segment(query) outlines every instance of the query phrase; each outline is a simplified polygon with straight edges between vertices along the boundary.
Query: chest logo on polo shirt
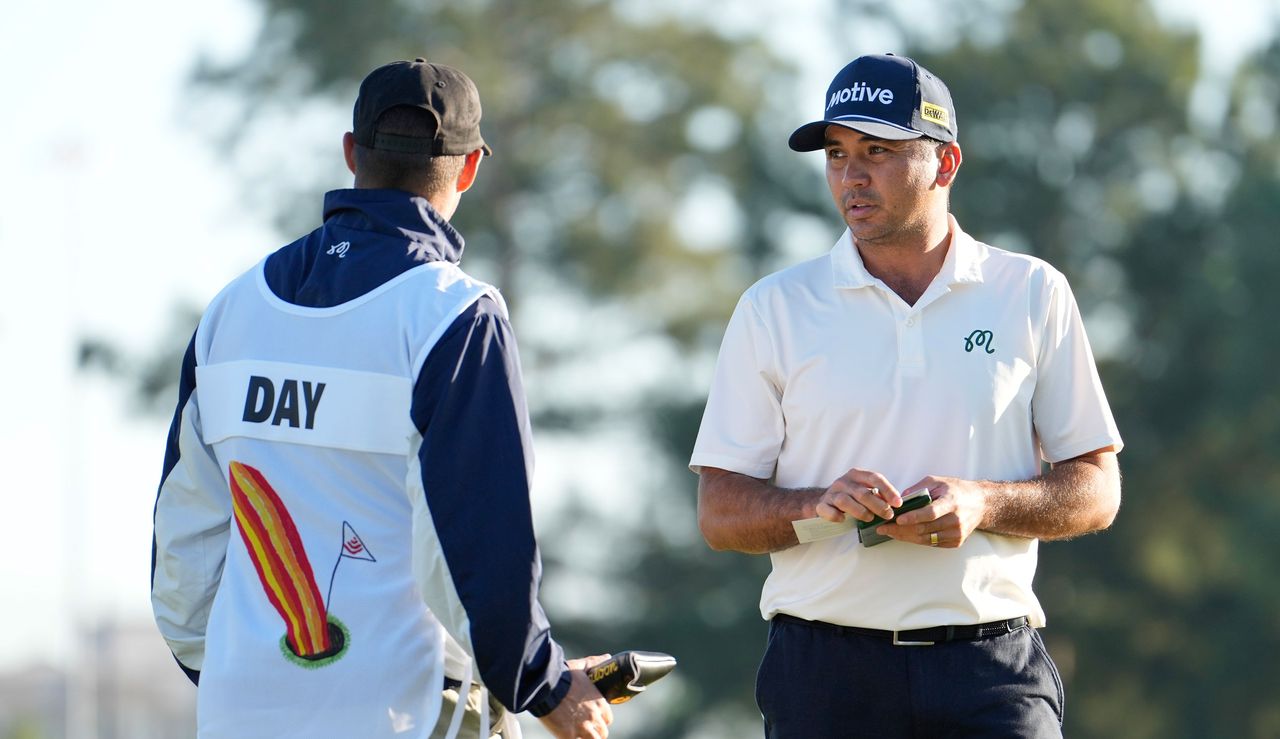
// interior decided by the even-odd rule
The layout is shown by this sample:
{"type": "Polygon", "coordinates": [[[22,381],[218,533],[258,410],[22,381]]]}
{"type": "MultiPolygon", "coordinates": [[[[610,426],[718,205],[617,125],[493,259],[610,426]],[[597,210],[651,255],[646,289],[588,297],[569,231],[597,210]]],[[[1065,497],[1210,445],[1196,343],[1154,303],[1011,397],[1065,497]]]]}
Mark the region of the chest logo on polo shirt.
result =
{"type": "Polygon", "coordinates": [[[993,354],[995,350],[992,345],[994,338],[993,333],[989,330],[976,329],[964,338],[966,354],[972,352],[976,347],[981,348],[988,354],[993,354]]]}

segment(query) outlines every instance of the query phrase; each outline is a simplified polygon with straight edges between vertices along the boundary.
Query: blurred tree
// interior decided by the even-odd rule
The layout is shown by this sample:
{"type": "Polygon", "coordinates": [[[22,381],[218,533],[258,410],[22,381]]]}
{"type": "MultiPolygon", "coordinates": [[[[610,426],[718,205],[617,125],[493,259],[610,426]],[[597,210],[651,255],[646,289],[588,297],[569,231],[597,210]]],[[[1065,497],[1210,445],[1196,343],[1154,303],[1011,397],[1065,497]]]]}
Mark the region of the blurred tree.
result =
{"type": "MultiPolygon", "coordinates": [[[[497,0],[460,4],[443,2],[354,4],[305,0],[260,0],[266,17],[253,52],[230,66],[204,62],[196,77],[205,89],[234,91],[246,113],[225,140],[233,148],[259,156],[255,132],[278,139],[280,118],[320,99],[337,107],[348,122],[358,83],[368,70],[388,60],[420,55],[459,67],[477,82],[484,107],[483,131],[496,150],[454,221],[468,240],[469,260],[480,262],[504,291],[519,297],[549,284],[627,303],[671,336],[688,343],[707,320],[724,318],[741,282],[770,251],[765,222],[788,209],[810,209],[812,185],[791,168],[777,166],[778,112],[790,98],[791,69],[757,42],[728,39],[701,25],[673,20],[638,3],[556,0],[534,4],[497,0]]],[[[319,192],[334,182],[302,180],[283,211],[290,233],[315,227],[319,192]]],[[[338,181],[350,181],[337,154],[338,133],[333,132],[330,155],[338,181]]]]}
{"type": "MultiPolygon", "coordinates": [[[[740,290],[777,264],[795,230],[838,231],[820,176],[786,149],[784,140],[814,91],[796,91],[792,69],[755,39],[727,36],[687,15],[676,21],[652,3],[594,0],[367,3],[259,0],[265,20],[254,49],[236,64],[203,66],[196,89],[242,102],[243,115],[224,125],[224,140],[249,163],[250,196],[278,204],[289,233],[310,229],[318,219],[318,192],[345,180],[333,131],[320,174],[275,143],[300,111],[344,121],[362,73],[388,59],[422,56],[459,66],[476,80],[485,104],[484,130],[496,151],[455,220],[468,239],[467,268],[503,287],[515,310],[538,428],[585,440],[610,423],[640,423],[647,441],[633,451],[651,473],[636,480],[599,480],[596,498],[583,492],[544,534],[553,615],[560,637],[580,651],[633,647],[671,650],[682,660],[671,692],[655,690],[632,737],[741,736],[755,732],[751,686],[765,631],[755,609],[767,559],[707,552],[696,532],[692,478],[683,469],[701,413],[704,388],[697,387],[740,290]],[[629,365],[618,346],[645,342],[652,351],[629,365]],[[599,383],[628,392],[590,392],[599,383]]],[[[1115,527],[1104,535],[1043,547],[1039,591],[1051,618],[1047,638],[1067,681],[1069,737],[1280,736],[1280,708],[1266,698],[1278,669],[1261,657],[1280,649],[1280,548],[1268,545],[1280,522],[1280,389],[1276,381],[1280,204],[1280,42],[1247,62],[1229,86],[1196,94],[1198,39],[1162,26],[1145,0],[935,0],[905,19],[844,0],[827,25],[842,48],[860,38],[881,51],[901,28],[904,49],[949,82],[958,107],[965,161],[952,206],[966,229],[990,243],[1046,257],[1070,276],[1085,315],[1123,435],[1126,502],[1115,527]],[[1191,103],[1222,110],[1221,127],[1191,103]]],[[[132,367],[105,346],[86,344],[86,364],[132,367]]],[[[159,363],[175,364],[185,338],[159,363]]]]}
{"type": "Polygon", "coordinates": [[[24,718],[20,718],[17,720],[9,723],[3,736],[6,739],[43,739],[48,735],[40,722],[34,719],[24,718]]]}
{"type": "Polygon", "coordinates": [[[198,323],[202,309],[189,303],[178,303],[172,307],[163,335],[156,343],[157,351],[139,356],[129,354],[109,340],[97,335],[81,336],[78,343],[77,368],[81,371],[98,372],[108,376],[124,379],[132,386],[132,403],[139,413],[164,417],[173,414],[182,356],[198,323]]]}

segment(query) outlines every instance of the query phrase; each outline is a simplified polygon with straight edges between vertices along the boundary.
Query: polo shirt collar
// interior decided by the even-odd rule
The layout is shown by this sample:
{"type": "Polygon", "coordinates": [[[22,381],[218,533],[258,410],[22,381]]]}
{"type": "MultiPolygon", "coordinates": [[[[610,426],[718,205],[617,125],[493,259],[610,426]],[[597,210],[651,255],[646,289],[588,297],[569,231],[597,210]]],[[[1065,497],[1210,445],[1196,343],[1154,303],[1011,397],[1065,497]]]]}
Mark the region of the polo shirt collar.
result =
{"type": "Polygon", "coordinates": [[[948,213],[949,225],[952,238],[949,252],[941,272],[948,275],[948,284],[977,283],[983,282],[982,264],[985,259],[985,249],[975,240],[961,229],[954,216],[948,213]]]}
{"type": "Polygon", "coordinates": [[[846,288],[851,289],[872,286],[877,281],[866,269],[859,253],[855,246],[850,232],[847,227],[831,251],[831,262],[833,271],[834,285],[837,289],[846,288]]]}
{"type": "MultiPolygon", "coordinates": [[[[979,283],[983,282],[982,265],[984,258],[983,250],[977,242],[960,228],[954,216],[948,214],[951,243],[936,281],[941,278],[948,285],[967,283],[979,283]]],[[[853,289],[875,285],[879,280],[868,272],[859,252],[855,247],[851,233],[846,229],[831,251],[831,261],[835,288],[853,289]]]]}

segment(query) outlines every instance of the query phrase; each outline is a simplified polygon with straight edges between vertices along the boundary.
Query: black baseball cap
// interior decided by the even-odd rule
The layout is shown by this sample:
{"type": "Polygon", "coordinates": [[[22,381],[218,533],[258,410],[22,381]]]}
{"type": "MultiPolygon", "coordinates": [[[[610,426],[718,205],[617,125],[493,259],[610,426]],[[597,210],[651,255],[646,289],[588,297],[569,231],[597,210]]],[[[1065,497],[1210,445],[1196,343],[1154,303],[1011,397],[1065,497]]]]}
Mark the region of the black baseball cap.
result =
{"type": "Polygon", "coordinates": [[[353,114],[353,132],[357,144],[369,148],[390,151],[436,155],[460,155],[482,148],[486,155],[492,155],[492,150],[484,141],[480,132],[481,106],[477,87],[464,73],[452,67],[428,62],[421,57],[410,61],[395,61],[373,70],[361,83],[353,114]],[[376,121],[386,110],[398,106],[413,106],[428,111],[436,119],[435,135],[429,138],[380,133],[376,129],[376,121]]]}
{"type": "Polygon", "coordinates": [[[849,63],[835,76],[824,99],[823,119],[800,126],[789,138],[789,147],[797,151],[811,151],[824,148],[826,128],[830,125],[841,125],[882,139],[905,140],[925,136],[944,142],[954,141],[958,134],[955,110],[949,90],[940,79],[908,57],[887,54],[862,56],[849,63]]]}

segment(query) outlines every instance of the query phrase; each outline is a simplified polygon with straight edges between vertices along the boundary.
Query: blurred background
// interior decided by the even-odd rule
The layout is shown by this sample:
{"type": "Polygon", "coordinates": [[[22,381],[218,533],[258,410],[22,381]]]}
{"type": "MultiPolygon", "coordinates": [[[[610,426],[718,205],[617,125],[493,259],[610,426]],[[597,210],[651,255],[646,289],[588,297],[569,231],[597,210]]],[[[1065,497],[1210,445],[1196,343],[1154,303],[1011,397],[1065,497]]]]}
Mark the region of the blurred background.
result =
{"type": "Polygon", "coordinates": [[[768,558],[709,552],[695,528],[696,479],[686,467],[723,327],[740,293],[762,274],[827,251],[842,229],[821,177],[822,156],[787,150],[786,134],[819,113],[830,76],[854,55],[892,51],[913,55],[951,85],[966,157],[952,200],[960,224],[981,241],[1047,258],[1071,277],[1124,439],[1125,505],[1110,532],[1042,547],[1037,589],[1050,616],[1044,635],[1067,683],[1067,737],[1280,737],[1280,386],[1274,366],[1280,357],[1280,11],[1272,0],[939,0],[680,3],[673,0],[395,0],[209,0],[205,2],[11,3],[0,26],[0,138],[6,149],[0,204],[0,465],[5,472],[0,594],[0,739],[193,736],[193,693],[149,621],[150,520],[180,356],[201,309],[225,282],[320,221],[320,193],[350,184],[338,148],[360,78],[378,63],[421,55],[465,69],[482,90],[485,137],[496,149],[455,219],[468,244],[463,266],[502,288],[511,306],[534,417],[538,462],[534,506],[547,567],[543,591],[559,638],[576,654],[636,648],[673,652],[681,668],[634,703],[617,708],[614,737],[759,737],[751,690],[766,630],[756,606],[768,558]]]}

